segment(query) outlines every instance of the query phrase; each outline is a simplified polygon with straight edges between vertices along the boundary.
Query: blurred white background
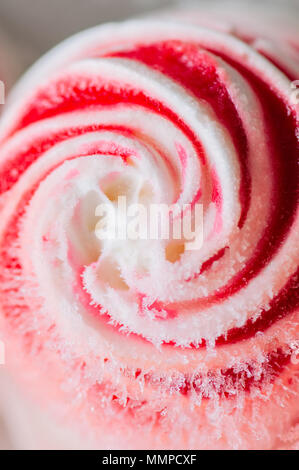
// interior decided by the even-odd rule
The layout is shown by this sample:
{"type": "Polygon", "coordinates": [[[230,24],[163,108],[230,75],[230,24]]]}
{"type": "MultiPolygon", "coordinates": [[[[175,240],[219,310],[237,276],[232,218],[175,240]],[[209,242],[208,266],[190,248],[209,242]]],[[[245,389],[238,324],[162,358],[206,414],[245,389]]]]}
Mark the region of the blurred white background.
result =
{"type": "MultiPolygon", "coordinates": [[[[37,59],[40,55],[65,38],[83,29],[108,21],[117,21],[129,17],[141,15],[157,9],[164,9],[178,4],[185,5],[191,0],[0,0],[0,31],[4,30],[23,51],[22,61],[25,67],[37,59]]],[[[286,5],[299,5],[299,0],[250,0],[253,3],[269,2],[269,9],[276,2],[280,2],[286,5]]],[[[213,0],[193,0],[193,4],[199,4],[205,1],[213,2],[213,0]]]]}

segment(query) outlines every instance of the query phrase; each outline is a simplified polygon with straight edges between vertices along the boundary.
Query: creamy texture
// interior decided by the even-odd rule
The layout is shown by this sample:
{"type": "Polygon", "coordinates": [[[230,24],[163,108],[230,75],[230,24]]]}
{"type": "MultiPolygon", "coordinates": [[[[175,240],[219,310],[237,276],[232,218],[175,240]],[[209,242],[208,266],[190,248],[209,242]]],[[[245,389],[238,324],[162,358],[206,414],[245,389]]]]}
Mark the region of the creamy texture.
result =
{"type": "Polygon", "coordinates": [[[62,413],[88,436],[89,447],[164,448],[270,448],[296,445],[298,410],[298,173],[298,109],[290,99],[290,78],[251,46],[228,34],[177,22],[141,20],[96,28],[73,37],[41,59],[15,88],[0,127],[1,238],[0,287],[1,322],[8,342],[10,368],[19,379],[29,384],[40,401],[52,406],[58,419],[62,413]],[[178,204],[177,217],[184,218],[183,205],[201,203],[204,211],[204,241],[200,251],[184,251],[182,243],[165,240],[101,241],[95,235],[95,208],[103,201],[115,207],[117,197],[125,195],[130,202],[178,204]],[[112,434],[103,431],[109,424],[112,434]]]}

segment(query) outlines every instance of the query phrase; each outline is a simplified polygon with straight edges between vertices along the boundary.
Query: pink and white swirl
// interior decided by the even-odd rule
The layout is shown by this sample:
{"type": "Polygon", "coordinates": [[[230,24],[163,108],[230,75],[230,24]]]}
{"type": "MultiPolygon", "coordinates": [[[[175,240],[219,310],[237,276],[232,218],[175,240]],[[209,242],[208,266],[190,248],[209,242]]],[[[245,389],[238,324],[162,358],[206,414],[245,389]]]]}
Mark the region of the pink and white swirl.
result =
{"type": "Polygon", "coordinates": [[[141,20],[98,27],[71,38],[44,57],[27,73],[13,92],[0,126],[1,251],[0,256],[0,323],[8,346],[7,361],[17,377],[29,385],[42,402],[73,420],[80,429],[101,448],[271,448],[291,445],[298,433],[298,270],[298,109],[289,96],[292,77],[244,41],[229,34],[179,22],[141,20]],[[104,202],[114,207],[121,194],[131,202],[154,204],[203,205],[204,241],[200,250],[186,251],[182,243],[166,240],[99,240],[95,233],[97,205],[104,202]]]}

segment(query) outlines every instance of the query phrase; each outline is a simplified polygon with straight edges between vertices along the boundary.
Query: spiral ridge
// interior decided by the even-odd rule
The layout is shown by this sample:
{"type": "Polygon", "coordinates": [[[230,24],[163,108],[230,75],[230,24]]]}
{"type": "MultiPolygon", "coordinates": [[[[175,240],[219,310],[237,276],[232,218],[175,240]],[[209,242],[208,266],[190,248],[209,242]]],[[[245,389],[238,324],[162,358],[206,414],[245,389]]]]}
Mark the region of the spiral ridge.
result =
{"type": "Polygon", "coordinates": [[[0,165],[1,215],[0,290],[1,322],[13,348],[22,354],[22,366],[37,370],[45,363],[51,385],[43,396],[59,391],[74,402],[95,430],[108,422],[127,433],[122,445],[130,447],[139,440],[136,423],[148,432],[149,447],[237,447],[275,446],[298,418],[298,367],[295,359],[298,349],[298,110],[290,97],[290,77],[246,43],[231,35],[196,26],[164,21],[142,20],[95,28],[65,42],[37,63],[14,90],[0,126],[0,165]],[[167,240],[101,241],[95,235],[97,205],[105,202],[114,207],[119,195],[142,204],[176,204],[183,219],[185,205],[203,204],[203,244],[199,250],[184,250],[184,244],[167,240]],[[202,428],[211,430],[209,444],[202,428]]]}

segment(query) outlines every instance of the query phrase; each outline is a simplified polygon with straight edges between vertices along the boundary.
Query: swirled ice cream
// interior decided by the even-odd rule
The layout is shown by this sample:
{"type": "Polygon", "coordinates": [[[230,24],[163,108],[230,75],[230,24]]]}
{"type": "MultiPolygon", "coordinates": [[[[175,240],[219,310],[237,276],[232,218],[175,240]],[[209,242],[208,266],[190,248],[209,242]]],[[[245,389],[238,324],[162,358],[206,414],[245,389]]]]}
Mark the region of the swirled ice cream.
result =
{"type": "MultiPolygon", "coordinates": [[[[296,79],[294,57],[280,62],[239,34],[165,17],[161,19],[144,19],[97,27],[69,39],[40,60],[16,86],[0,125],[0,187],[1,193],[0,244],[0,322],[6,345],[7,368],[19,388],[53,415],[42,440],[40,446],[57,447],[55,426],[66,426],[61,446],[92,448],[221,448],[246,449],[295,448],[298,441],[298,160],[298,107],[291,95],[291,82],[296,79]],[[118,197],[126,197],[128,203],[176,205],[175,217],[183,222],[199,203],[204,211],[201,248],[186,250],[186,239],[100,239],[97,235],[97,206],[106,203],[115,213],[118,197]]],[[[294,43],[285,45],[298,57],[294,43]]]]}

